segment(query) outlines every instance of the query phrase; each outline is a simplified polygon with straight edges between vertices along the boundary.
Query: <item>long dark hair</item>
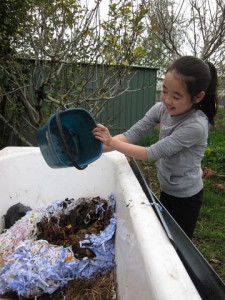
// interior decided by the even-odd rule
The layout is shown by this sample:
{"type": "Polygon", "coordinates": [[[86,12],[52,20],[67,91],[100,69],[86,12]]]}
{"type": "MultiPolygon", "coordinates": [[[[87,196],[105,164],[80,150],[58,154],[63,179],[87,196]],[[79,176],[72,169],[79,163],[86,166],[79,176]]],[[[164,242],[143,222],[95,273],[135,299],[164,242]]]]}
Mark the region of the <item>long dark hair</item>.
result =
{"type": "Polygon", "coordinates": [[[174,71],[181,75],[187,87],[188,93],[190,94],[192,101],[202,91],[206,92],[204,98],[198,103],[194,104],[195,109],[201,109],[205,113],[208,118],[209,122],[214,126],[214,118],[216,114],[218,104],[216,92],[217,84],[217,73],[216,69],[213,64],[209,62],[205,62],[198,58],[191,56],[184,56],[179,58],[169,67],[167,71],[174,71]]]}

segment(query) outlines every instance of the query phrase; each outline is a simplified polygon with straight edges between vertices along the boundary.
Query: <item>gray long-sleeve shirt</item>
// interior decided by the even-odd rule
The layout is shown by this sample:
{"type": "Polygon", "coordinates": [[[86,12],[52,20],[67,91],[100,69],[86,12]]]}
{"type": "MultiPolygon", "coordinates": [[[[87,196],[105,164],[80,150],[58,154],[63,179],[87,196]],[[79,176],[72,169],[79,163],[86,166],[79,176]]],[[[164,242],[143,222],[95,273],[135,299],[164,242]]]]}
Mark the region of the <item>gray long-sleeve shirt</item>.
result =
{"type": "Polygon", "coordinates": [[[161,190],[171,195],[178,197],[190,197],[199,192],[203,188],[201,162],[207,145],[208,131],[209,124],[206,115],[200,110],[192,110],[183,115],[171,117],[166,111],[165,105],[161,102],[155,104],[145,115],[144,117],[135,124],[126,132],[124,134],[127,138],[129,142],[133,143],[143,136],[146,135],[151,128],[160,123],[160,132],[159,141],[147,148],[147,154],[149,161],[157,160],[157,163],[156,163],[161,190]]]}

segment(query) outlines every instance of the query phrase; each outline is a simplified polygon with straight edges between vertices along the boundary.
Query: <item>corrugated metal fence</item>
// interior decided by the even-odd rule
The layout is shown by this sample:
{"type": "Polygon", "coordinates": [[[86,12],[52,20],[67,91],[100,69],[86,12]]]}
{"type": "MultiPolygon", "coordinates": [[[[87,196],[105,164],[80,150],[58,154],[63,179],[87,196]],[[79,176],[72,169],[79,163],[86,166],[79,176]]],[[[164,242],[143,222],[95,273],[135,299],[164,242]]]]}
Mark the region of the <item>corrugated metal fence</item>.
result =
{"type": "Polygon", "coordinates": [[[114,99],[109,101],[104,107],[104,109],[100,116],[97,119],[98,122],[105,123],[110,129],[111,134],[114,135],[123,132],[128,129],[136,122],[141,118],[142,118],[149,108],[154,105],[156,98],[156,83],[157,69],[140,67],[134,67],[132,70],[132,79],[130,83],[130,92],[126,92],[114,99]]]}

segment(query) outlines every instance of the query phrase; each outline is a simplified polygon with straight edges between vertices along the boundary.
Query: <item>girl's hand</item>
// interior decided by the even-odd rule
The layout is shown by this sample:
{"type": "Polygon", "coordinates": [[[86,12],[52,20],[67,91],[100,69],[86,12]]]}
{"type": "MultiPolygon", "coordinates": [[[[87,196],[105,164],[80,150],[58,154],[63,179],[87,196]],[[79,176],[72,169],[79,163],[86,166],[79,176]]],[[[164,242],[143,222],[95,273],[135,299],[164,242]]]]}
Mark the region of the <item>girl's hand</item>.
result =
{"type": "Polygon", "coordinates": [[[118,135],[114,137],[111,136],[108,129],[104,126],[101,124],[97,124],[96,128],[94,128],[92,132],[95,137],[96,138],[104,143],[104,144],[107,149],[105,150],[109,151],[116,150],[122,153],[131,157],[132,157],[146,161],[148,160],[146,147],[130,144],[127,139],[124,135],[118,135]]]}
{"type": "Polygon", "coordinates": [[[112,137],[108,129],[108,128],[101,124],[97,124],[96,128],[94,128],[92,132],[95,137],[96,138],[102,142],[107,146],[110,146],[110,143],[112,139],[112,137]]]}

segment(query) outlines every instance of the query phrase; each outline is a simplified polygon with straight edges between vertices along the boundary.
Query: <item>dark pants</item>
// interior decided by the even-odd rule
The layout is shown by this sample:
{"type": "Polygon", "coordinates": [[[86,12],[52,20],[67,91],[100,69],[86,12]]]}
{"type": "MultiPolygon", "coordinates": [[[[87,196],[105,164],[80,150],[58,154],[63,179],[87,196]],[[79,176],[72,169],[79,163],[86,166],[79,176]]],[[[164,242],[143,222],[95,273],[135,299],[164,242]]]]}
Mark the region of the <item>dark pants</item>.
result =
{"type": "Polygon", "coordinates": [[[202,190],[193,196],[192,197],[180,198],[166,194],[165,192],[161,192],[160,197],[160,201],[172,216],[187,235],[191,240],[196,225],[203,199],[203,188],[202,190]]]}

